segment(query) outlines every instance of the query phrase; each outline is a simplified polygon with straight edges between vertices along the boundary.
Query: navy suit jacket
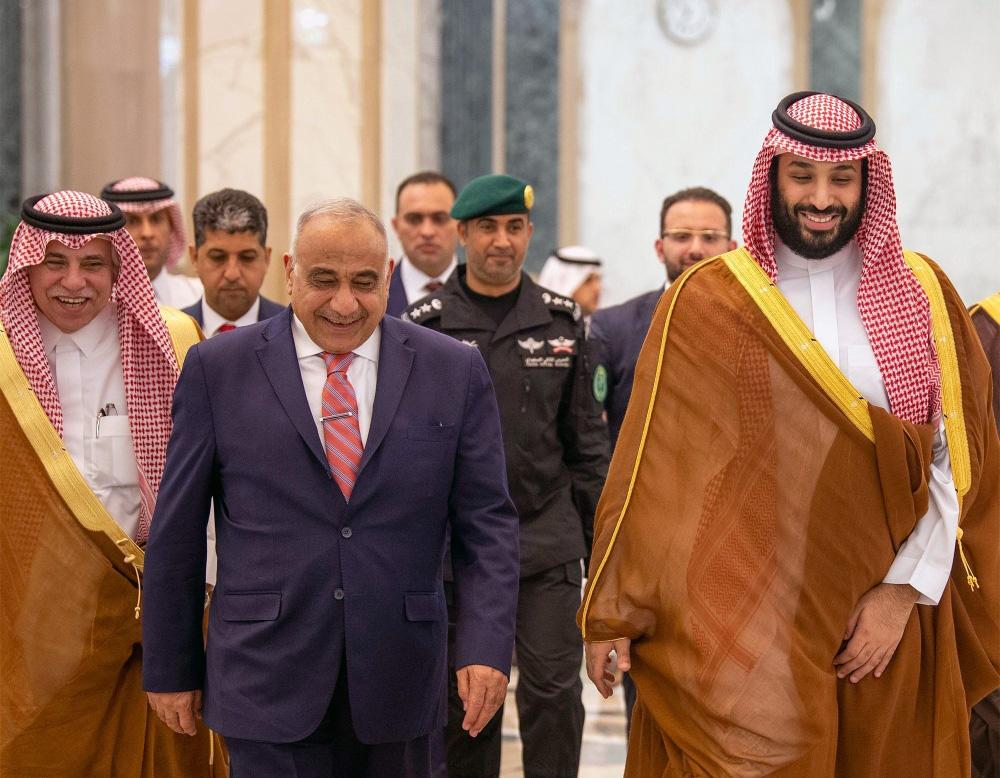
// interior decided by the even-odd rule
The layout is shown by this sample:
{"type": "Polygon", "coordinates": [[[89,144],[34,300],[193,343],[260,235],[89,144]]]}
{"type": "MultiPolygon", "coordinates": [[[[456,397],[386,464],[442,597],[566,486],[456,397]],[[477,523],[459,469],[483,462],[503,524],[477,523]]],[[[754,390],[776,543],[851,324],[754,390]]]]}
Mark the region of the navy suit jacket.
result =
{"type": "Polygon", "coordinates": [[[648,330],[657,304],[663,293],[661,288],[629,300],[619,305],[598,310],[591,316],[589,338],[592,342],[592,353],[595,365],[603,365],[608,372],[607,393],[604,404],[607,414],[612,450],[615,446],[631,394],[636,362],[648,330]]]}
{"type": "Polygon", "coordinates": [[[409,304],[401,276],[398,259],[390,280],[390,282],[387,306],[387,314],[397,318],[405,311],[409,304]]]}
{"type": "Polygon", "coordinates": [[[314,732],[330,703],[345,649],[351,709],[357,735],[366,744],[409,740],[441,728],[446,720],[448,618],[441,577],[447,526],[450,530],[457,613],[455,667],[483,663],[509,674],[518,584],[518,519],[507,489],[499,415],[489,373],[479,351],[439,333],[389,317],[384,317],[372,421],[359,473],[349,505],[331,476],[321,440],[309,411],[292,338],[291,307],[276,317],[197,344],[188,352],[174,397],[174,425],[148,542],[143,585],[143,686],[150,691],[204,690],[204,720],[223,735],[266,742],[292,742],[314,732]],[[209,612],[207,652],[202,643],[206,522],[214,499],[219,573],[209,612]]]}
{"type": "MultiPolygon", "coordinates": [[[[261,295],[259,295],[260,303],[257,322],[264,321],[284,311],[285,307],[261,295]]],[[[195,319],[200,327],[204,327],[204,323],[202,313],[202,299],[189,306],[181,310],[195,319]]]]}

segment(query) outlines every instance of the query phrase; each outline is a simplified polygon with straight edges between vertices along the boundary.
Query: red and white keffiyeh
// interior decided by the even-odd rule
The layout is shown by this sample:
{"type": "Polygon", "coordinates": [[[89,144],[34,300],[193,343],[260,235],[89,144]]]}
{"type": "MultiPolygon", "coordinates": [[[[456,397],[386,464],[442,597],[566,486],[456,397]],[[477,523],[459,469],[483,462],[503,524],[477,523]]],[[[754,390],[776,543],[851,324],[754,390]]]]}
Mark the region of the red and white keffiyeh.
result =
{"type": "MultiPolygon", "coordinates": [[[[171,232],[169,241],[167,267],[172,268],[178,264],[186,250],[187,242],[183,216],[176,200],[172,196],[162,199],[127,201],[114,199],[115,204],[124,212],[137,214],[152,213],[167,208],[171,226],[171,232]]],[[[158,181],[150,178],[137,176],[125,178],[108,185],[105,189],[114,192],[151,192],[163,189],[163,185],[158,181]]]]}
{"type": "MultiPolygon", "coordinates": [[[[858,308],[883,378],[893,415],[917,423],[926,423],[937,416],[941,408],[940,370],[932,340],[929,302],[920,285],[905,263],[896,217],[896,204],[890,160],[873,140],[851,149],[809,145],[772,127],[755,162],[744,208],[743,233],[747,248],[772,280],[778,281],[774,255],[775,233],[772,221],[769,171],[773,157],[786,151],[821,163],[868,159],[867,200],[856,238],[864,258],[857,300],[858,308]]],[[[810,94],[788,106],[787,113],[793,120],[818,130],[841,133],[860,129],[863,120],[850,104],[831,94],[810,94]]]]}
{"type": "MultiPolygon", "coordinates": [[[[119,269],[110,296],[116,307],[126,399],[139,475],[141,502],[137,542],[146,540],[162,474],[171,426],[171,401],[179,370],[169,333],[160,313],[136,243],[123,227],[110,233],[70,234],[40,229],[21,221],[12,239],[7,271],[0,281],[0,316],[17,360],[58,435],[63,436],[63,416],[56,387],[45,352],[38,323],[38,314],[29,285],[28,268],[41,263],[50,240],[76,250],[97,236],[111,241],[119,269]]],[[[41,213],[73,218],[92,218],[112,214],[109,204],[91,195],[74,191],[61,191],[43,197],[33,207],[41,213]]]]}

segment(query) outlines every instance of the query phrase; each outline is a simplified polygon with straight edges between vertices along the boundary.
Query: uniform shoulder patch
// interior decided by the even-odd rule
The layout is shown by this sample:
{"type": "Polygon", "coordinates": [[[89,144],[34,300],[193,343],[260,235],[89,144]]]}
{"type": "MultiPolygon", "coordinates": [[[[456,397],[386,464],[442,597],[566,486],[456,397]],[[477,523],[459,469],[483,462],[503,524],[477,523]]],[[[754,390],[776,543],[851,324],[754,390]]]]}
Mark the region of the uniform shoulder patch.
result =
{"type": "Polygon", "coordinates": [[[440,314],[444,306],[443,299],[436,297],[431,297],[410,306],[402,313],[401,319],[417,323],[429,320],[440,314]]]}
{"type": "Polygon", "coordinates": [[[598,403],[603,404],[607,398],[608,390],[608,375],[606,367],[602,364],[596,366],[593,374],[592,389],[594,398],[598,403]]]}
{"type": "Polygon", "coordinates": [[[553,294],[548,291],[543,291],[541,296],[544,303],[552,310],[560,312],[572,316],[575,321],[581,319],[581,311],[578,304],[572,299],[553,294]]]}

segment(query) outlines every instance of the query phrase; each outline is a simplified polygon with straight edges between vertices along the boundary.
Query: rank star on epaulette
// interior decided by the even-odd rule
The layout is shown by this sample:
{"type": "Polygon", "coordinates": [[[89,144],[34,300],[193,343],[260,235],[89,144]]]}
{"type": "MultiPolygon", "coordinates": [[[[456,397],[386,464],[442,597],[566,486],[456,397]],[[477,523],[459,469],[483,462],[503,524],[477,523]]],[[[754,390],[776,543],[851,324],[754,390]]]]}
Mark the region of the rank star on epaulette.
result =
{"type": "Polygon", "coordinates": [[[575,339],[571,339],[561,336],[547,341],[553,353],[574,353],[575,339]]]}
{"type": "Polygon", "coordinates": [[[478,348],[478,342],[474,339],[461,339],[461,342],[469,347],[478,348]]]}
{"type": "Polygon", "coordinates": [[[533,354],[544,347],[544,342],[535,339],[529,336],[527,339],[522,340],[518,339],[517,344],[523,349],[527,351],[531,354],[533,354]]]}
{"type": "Polygon", "coordinates": [[[430,303],[425,303],[420,306],[420,310],[422,314],[429,313],[433,308],[430,303]]]}

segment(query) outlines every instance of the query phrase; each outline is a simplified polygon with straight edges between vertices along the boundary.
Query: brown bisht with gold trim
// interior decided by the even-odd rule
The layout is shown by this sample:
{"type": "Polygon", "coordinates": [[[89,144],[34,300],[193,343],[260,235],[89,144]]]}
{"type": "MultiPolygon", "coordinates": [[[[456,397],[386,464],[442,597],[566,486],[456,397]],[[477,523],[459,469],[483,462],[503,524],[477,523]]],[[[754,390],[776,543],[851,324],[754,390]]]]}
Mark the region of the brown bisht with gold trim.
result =
{"type": "Polygon", "coordinates": [[[990,398],[988,365],[964,306],[946,279],[916,254],[905,258],[931,301],[932,323],[942,374],[942,398],[948,443],[961,502],[961,551],[938,607],[915,606],[895,655],[881,679],[869,676],[856,685],[837,679],[833,665],[850,615],[860,597],[884,578],[897,550],[927,508],[932,427],[902,420],[867,402],[838,369],[750,255],[741,249],[697,266],[672,285],[660,303],[638,363],[633,394],[596,520],[589,584],[579,616],[586,641],[632,638],[632,674],[638,689],[626,776],[836,776],[859,778],[969,775],[968,708],[998,685],[1000,657],[1000,450],[990,398]]]}
{"type": "MultiPolygon", "coordinates": [[[[972,741],[973,778],[989,778],[1000,774],[1000,689],[992,693],[972,710],[969,736],[972,741]]],[[[970,314],[992,368],[993,376],[993,413],[1000,418],[1000,291],[972,307],[970,314]]]]}

